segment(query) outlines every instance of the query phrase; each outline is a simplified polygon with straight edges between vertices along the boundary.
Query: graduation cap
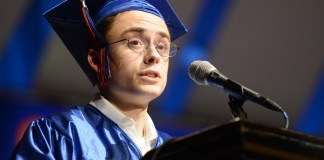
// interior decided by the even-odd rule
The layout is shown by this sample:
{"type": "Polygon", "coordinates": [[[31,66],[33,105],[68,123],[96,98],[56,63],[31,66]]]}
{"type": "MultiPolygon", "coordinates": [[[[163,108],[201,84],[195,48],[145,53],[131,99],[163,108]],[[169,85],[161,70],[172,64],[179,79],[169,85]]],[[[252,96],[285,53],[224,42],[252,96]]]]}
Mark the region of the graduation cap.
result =
{"type": "Polygon", "coordinates": [[[110,75],[109,70],[108,47],[107,42],[103,35],[97,30],[98,25],[102,24],[106,19],[106,18],[124,11],[133,10],[137,10],[147,12],[158,16],[164,20],[170,31],[172,41],[187,33],[187,30],[177,16],[167,1],[168,0],[86,0],[66,0],[43,14],[45,17],[78,63],[94,86],[98,83],[97,77],[93,70],[89,66],[87,58],[88,50],[94,45],[101,49],[100,52],[101,61],[100,68],[99,85],[106,85],[106,81],[110,75]]]}

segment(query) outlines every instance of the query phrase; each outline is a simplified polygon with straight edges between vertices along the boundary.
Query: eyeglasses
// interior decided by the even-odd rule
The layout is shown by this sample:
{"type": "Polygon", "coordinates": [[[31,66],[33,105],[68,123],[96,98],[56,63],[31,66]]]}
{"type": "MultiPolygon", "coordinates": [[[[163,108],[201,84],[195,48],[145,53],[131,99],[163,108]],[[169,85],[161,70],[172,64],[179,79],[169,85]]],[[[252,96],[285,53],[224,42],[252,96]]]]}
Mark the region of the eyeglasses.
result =
{"type": "MultiPolygon", "coordinates": [[[[114,44],[120,42],[128,40],[127,41],[128,48],[135,52],[140,53],[141,53],[148,49],[150,44],[149,43],[147,40],[144,40],[139,37],[131,37],[131,38],[119,40],[115,42],[109,43],[108,45],[114,44]]],[[[152,43],[154,46],[157,52],[163,57],[171,57],[175,56],[179,48],[176,44],[168,42],[160,42],[156,44],[154,43],[152,43]]]]}

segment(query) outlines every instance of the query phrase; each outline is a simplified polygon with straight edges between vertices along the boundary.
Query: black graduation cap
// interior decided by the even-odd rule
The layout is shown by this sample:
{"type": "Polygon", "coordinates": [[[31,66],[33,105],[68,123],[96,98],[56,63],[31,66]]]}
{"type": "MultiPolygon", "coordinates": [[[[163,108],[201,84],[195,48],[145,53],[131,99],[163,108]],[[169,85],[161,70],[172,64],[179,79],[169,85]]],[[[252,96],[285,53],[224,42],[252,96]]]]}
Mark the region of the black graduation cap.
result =
{"type": "Polygon", "coordinates": [[[164,19],[170,31],[172,41],[187,33],[187,30],[177,16],[167,1],[168,0],[86,0],[66,0],[43,14],[73,56],[86,74],[94,86],[98,81],[95,74],[90,67],[87,60],[87,54],[89,49],[94,42],[94,37],[90,35],[94,34],[95,38],[99,40],[104,46],[106,42],[96,28],[98,25],[108,17],[127,10],[138,10],[154,14],[164,19]]]}

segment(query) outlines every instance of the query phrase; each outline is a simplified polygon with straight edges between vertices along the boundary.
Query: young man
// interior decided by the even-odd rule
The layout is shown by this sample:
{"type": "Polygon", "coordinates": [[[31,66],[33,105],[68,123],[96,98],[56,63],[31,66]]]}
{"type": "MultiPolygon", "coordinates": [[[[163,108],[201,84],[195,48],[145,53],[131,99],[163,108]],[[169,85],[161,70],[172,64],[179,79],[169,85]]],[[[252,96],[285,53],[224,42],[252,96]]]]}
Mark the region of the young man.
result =
{"type": "Polygon", "coordinates": [[[45,16],[94,85],[98,84],[99,92],[90,103],[84,106],[77,106],[59,114],[34,121],[30,125],[21,141],[17,146],[13,154],[12,159],[140,159],[146,152],[160,145],[170,137],[166,134],[157,130],[147,112],[149,103],[160,95],[166,87],[169,58],[176,54],[177,47],[170,42],[188,32],[175,14],[167,1],[163,0],[81,0],[67,0],[47,12],[45,16]]]}

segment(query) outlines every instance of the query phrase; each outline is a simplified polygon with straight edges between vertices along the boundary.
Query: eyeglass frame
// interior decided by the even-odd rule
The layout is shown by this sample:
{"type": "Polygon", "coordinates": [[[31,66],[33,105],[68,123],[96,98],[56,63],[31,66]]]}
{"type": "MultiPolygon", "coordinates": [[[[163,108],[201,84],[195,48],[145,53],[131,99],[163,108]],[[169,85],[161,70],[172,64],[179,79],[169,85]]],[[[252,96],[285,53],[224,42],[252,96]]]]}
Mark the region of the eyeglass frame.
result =
{"type": "Polygon", "coordinates": [[[118,40],[114,42],[109,43],[108,45],[110,45],[124,41],[127,41],[127,45],[129,49],[137,53],[140,53],[146,51],[150,46],[150,44],[153,44],[155,49],[159,54],[160,56],[165,57],[169,57],[167,58],[174,57],[177,53],[179,49],[180,51],[180,47],[178,47],[175,43],[169,42],[166,43],[170,43],[169,55],[167,56],[161,54],[157,48],[160,43],[164,43],[166,42],[153,43],[149,43],[147,40],[143,41],[141,37],[129,37],[131,38],[127,38],[119,40],[118,40]],[[142,50],[143,51],[137,51],[133,50],[130,46],[130,40],[136,38],[142,42],[143,42],[144,46],[142,50]],[[175,50],[172,52],[170,51],[175,50]]]}

